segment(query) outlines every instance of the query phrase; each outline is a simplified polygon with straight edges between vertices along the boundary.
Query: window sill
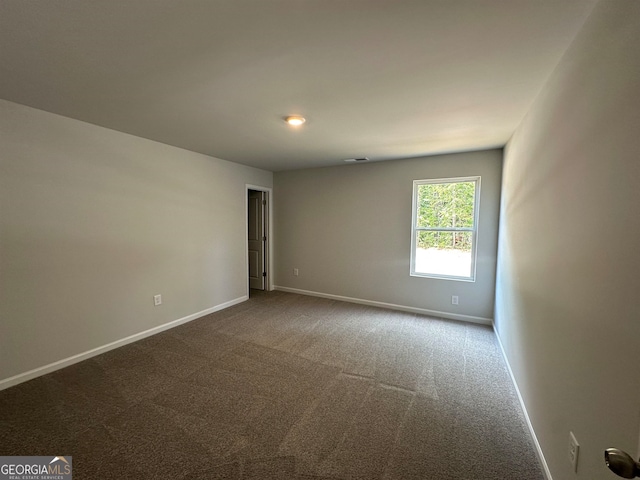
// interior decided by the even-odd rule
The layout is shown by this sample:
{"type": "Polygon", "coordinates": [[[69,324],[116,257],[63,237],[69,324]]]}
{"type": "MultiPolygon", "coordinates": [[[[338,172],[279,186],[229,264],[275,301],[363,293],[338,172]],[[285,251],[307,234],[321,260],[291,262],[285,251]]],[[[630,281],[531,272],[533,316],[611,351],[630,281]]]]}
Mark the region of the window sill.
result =
{"type": "Polygon", "coordinates": [[[422,278],[434,279],[454,281],[467,282],[471,283],[475,283],[475,277],[462,277],[443,275],[429,274],[425,274],[421,273],[411,272],[410,275],[411,277],[422,278]]]}

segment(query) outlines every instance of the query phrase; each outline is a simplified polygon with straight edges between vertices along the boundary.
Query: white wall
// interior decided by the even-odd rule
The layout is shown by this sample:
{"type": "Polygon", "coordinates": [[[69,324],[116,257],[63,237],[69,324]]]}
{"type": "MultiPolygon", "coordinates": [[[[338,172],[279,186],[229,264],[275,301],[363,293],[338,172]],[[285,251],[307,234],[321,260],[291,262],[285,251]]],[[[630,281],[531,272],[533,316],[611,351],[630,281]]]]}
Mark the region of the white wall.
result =
{"type": "Polygon", "coordinates": [[[275,202],[276,286],[440,312],[456,316],[464,315],[490,321],[493,317],[498,213],[502,150],[491,150],[411,159],[274,173],[275,202]],[[475,283],[428,278],[410,277],[411,216],[413,180],[420,179],[474,176],[482,176],[479,228],[477,275],[475,283]],[[457,306],[451,305],[451,295],[458,295],[461,303],[457,306]],[[293,276],[293,268],[299,268],[299,276],[293,276]]]}
{"type": "Polygon", "coordinates": [[[640,2],[633,0],[605,0],[600,2],[506,147],[504,164],[496,303],[496,326],[554,480],[616,478],[603,463],[603,449],[616,445],[636,456],[640,426],[640,289],[640,2]],[[581,445],[579,470],[575,476],[567,459],[570,429],[581,445]]]}
{"type": "Polygon", "coordinates": [[[247,285],[245,241],[246,218],[245,207],[246,183],[272,187],[272,174],[0,100],[0,380],[8,378],[245,296],[247,285]],[[152,298],[155,293],[163,295],[163,305],[154,308],[152,298]]]}

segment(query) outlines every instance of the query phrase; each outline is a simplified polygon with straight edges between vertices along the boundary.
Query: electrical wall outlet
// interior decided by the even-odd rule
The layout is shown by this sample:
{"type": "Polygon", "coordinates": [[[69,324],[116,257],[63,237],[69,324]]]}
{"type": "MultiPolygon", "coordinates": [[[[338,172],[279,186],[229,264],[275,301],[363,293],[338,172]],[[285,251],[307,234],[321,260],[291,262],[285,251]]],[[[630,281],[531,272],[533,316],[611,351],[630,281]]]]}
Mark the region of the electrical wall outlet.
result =
{"type": "Polygon", "coordinates": [[[162,296],[160,295],[154,295],[153,300],[154,298],[154,305],[157,306],[161,305],[162,303],[162,296]]]}
{"type": "Polygon", "coordinates": [[[298,268],[294,268],[293,270],[293,274],[294,276],[298,276],[299,274],[299,270],[298,268]]]}
{"type": "Polygon", "coordinates": [[[577,472],[578,467],[579,451],[580,447],[578,442],[573,433],[574,432],[570,432],[570,438],[568,456],[574,472],[577,472]]]}
{"type": "Polygon", "coordinates": [[[452,295],[451,299],[451,303],[454,305],[458,305],[459,303],[459,297],[456,295],[452,295]]]}

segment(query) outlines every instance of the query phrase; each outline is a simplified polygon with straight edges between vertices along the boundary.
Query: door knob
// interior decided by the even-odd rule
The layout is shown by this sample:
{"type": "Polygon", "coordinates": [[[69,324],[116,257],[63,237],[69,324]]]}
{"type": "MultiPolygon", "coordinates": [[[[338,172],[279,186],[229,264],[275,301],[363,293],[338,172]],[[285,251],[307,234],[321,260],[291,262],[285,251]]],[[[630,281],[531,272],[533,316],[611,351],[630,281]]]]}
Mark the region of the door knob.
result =
{"type": "Polygon", "coordinates": [[[630,455],[623,451],[615,448],[610,448],[605,450],[604,455],[606,464],[609,469],[619,476],[625,478],[634,478],[640,476],[640,463],[636,462],[630,455]]]}

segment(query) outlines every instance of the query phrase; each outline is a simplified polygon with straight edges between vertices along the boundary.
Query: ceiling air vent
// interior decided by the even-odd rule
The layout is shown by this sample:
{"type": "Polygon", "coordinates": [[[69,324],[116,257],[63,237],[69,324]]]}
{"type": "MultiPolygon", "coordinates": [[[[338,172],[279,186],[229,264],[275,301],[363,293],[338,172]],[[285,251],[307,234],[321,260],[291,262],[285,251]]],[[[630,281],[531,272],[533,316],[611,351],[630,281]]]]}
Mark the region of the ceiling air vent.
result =
{"type": "Polygon", "coordinates": [[[367,157],[363,157],[361,158],[356,158],[346,159],[343,161],[348,162],[365,162],[369,161],[369,158],[367,157]]]}

